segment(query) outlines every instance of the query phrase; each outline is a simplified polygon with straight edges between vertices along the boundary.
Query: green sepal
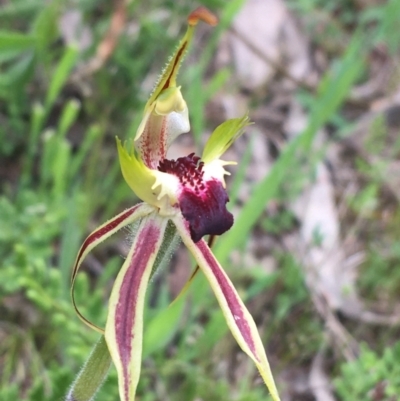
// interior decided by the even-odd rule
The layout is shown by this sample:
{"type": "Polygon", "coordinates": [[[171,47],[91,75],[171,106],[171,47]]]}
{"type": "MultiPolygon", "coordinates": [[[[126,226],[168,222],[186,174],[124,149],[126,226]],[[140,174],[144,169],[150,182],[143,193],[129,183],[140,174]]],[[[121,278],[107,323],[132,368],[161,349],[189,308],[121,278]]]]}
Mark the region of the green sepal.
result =
{"type": "Polygon", "coordinates": [[[133,144],[130,141],[128,144],[122,145],[120,139],[116,137],[120,166],[124,179],[137,196],[145,202],[153,205],[155,202],[152,187],[156,180],[153,171],[146,167],[134,148],[133,144]],[[128,146],[130,146],[131,150],[128,150],[128,146]]]}
{"type": "Polygon", "coordinates": [[[236,139],[240,137],[244,131],[245,127],[251,124],[249,119],[247,115],[243,116],[245,117],[227,120],[217,127],[211,135],[206,144],[203,152],[202,159],[205,163],[209,163],[215,160],[220,158],[236,139]]]}

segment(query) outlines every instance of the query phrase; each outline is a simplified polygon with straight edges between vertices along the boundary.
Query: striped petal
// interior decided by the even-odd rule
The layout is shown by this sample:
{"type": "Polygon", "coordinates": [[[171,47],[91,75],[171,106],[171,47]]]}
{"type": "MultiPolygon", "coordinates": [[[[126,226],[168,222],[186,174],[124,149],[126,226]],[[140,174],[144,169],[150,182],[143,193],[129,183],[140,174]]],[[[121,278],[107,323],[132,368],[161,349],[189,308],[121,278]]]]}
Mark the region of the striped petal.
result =
{"type": "Polygon", "coordinates": [[[153,107],[144,117],[138,130],[141,134],[137,136],[136,145],[143,160],[146,166],[152,169],[156,169],[159,162],[165,158],[169,147],[173,140],[180,135],[190,130],[190,125],[187,105],[181,94],[180,87],[166,89],[159,97],[153,107]]]}
{"type": "Polygon", "coordinates": [[[146,289],[158,251],[161,245],[168,219],[152,214],[142,220],[128,256],[117,277],[110,298],[108,315],[105,332],[106,341],[112,358],[118,373],[120,400],[125,401],[133,401],[134,399],[141,368],[142,341],[143,333],[143,312],[146,289]]]}
{"type": "Polygon", "coordinates": [[[270,368],[263,345],[258,332],[255,322],[240,298],[232,283],[203,239],[195,243],[191,237],[189,228],[187,223],[182,216],[176,216],[173,220],[178,232],[181,236],[182,240],[192,254],[201,269],[205,275],[216,296],[227,323],[234,337],[241,348],[254,362],[258,369],[269,390],[274,401],[280,401],[279,396],[270,368]]]}
{"type": "Polygon", "coordinates": [[[74,288],[76,277],[83,261],[90,251],[105,240],[122,228],[138,219],[147,215],[154,211],[154,208],[146,204],[142,203],[143,204],[136,205],[119,214],[105,223],[94,231],[86,238],[79,251],[73,267],[71,279],[71,295],[73,304],[75,311],[81,320],[90,327],[103,334],[104,330],[91,322],[81,314],[76,304],[74,294],[74,288]]]}

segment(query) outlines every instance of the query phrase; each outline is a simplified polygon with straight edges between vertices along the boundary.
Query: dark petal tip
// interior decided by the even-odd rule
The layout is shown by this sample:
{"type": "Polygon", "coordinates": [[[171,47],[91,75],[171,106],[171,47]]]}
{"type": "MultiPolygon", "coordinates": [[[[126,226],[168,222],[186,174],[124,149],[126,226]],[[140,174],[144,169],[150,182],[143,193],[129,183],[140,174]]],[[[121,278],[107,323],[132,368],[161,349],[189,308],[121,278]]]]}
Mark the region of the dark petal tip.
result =
{"type": "Polygon", "coordinates": [[[229,200],[228,196],[221,182],[217,180],[211,180],[204,183],[206,189],[200,193],[189,188],[184,189],[180,197],[180,208],[185,219],[188,221],[191,235],[194,242],[198,242],[204,235],[220,235],[230,229],[233,224],[233,216],[226,208],[226,204],[229,200]]]}

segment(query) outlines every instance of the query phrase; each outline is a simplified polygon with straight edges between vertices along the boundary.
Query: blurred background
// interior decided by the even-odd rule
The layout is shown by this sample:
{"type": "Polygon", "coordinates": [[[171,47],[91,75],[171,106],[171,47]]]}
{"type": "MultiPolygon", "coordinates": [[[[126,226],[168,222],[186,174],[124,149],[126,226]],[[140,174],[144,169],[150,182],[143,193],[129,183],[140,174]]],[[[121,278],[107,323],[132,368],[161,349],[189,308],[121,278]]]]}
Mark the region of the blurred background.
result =
{"type": "MultiPolygon", "coordinates": [[[[202,1],[0,0],[0,400],[60,401],[99,337],[74,315],[69,296],[70,267],[86,234],[137,200],[120,175],[114,138],[131,139],[141,119],[143,107],[163,66],[186,28],[186,15],[200,4],[209,7],[221,20],[215,29],[201,23],[178,80],[190,111],[192,132],[179,138],[170,151],[171,158],[201,150],[211,131],[223,120],[248,114],[254,123],[224,157],[238,162],[228,180],[230,207],[235,216],[235,226],[217,240],[214,250],[257,322],[283,401],[400,400],[400,92],[400,2],[396,0],[206,0],[202,1]]],[[[143,401],[267,401],[268,393],[254,367],[229,334],[216,301],[201,274],[195,280],[182,307],[166,309],[195,268],[184,248],[179,247],[167,266],[153,277],[146,308],[144,358],[137,399],[143,401]]],[[[99,325],[104,325],[108,298],[114,278],[127,251],[131,234],[127,229],[98,247],[88,258],[77,281],[77,299],[83,313],[99,325]]],[[[96,400],[119,400],[114,368],[96,400]]]]}

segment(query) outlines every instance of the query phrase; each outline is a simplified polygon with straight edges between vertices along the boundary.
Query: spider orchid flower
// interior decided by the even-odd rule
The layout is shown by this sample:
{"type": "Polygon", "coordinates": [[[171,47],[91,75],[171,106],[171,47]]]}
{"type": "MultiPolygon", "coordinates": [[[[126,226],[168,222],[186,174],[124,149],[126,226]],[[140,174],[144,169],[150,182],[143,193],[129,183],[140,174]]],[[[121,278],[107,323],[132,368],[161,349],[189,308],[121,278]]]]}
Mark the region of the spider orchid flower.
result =
{"type": "Polygon", "coordinates": [[[118,372],[120,397],[122,401],[133,401],[140,373],[143,332],[143,313],[146,291],[156,259],[165,238],[167,224],[172,224],[206,277],[217,299],[232,334],[243,351],[253,360],[275,401],[279,398],[263,346],[254,321],[228,277],[202,237],[206,235],[221,235],[233,225],[233,216],[225,207],[229,199],[225,189],[224,175],[228,174],[224,167],[235,162],[222,161],[220,157],[240,134],[248,123],[248,117],[229,120],[220,125],[212,134],[206,144],[201,158],[192,154],[173,160],[167,159],[167,150],[172,141],[179,135],[190,130],[187,106],[176,80],[180,64],[192,37],[195,26],[200,19],[214,26],[217,18],[204,8],[199,8],[189,15],[188,29],[162,74],[155,89],[145,107],[143,118],[133,141],[123,144],[117,138],[117,146],[122,173],[125,180],[134,192],[143,202],[124,211],[98,228],[87,237],[78,254],[72,274],[72,294],[76,276],[83,260],[93,248],[120,229],[139,220],[137,232],[125,261],[116,279],[110,296],[107,322],[104,330],[87,320],[79,311],[73,298],[74,307],[80,318],[91,327],[103,334],[113,361],[118,372]]]}

